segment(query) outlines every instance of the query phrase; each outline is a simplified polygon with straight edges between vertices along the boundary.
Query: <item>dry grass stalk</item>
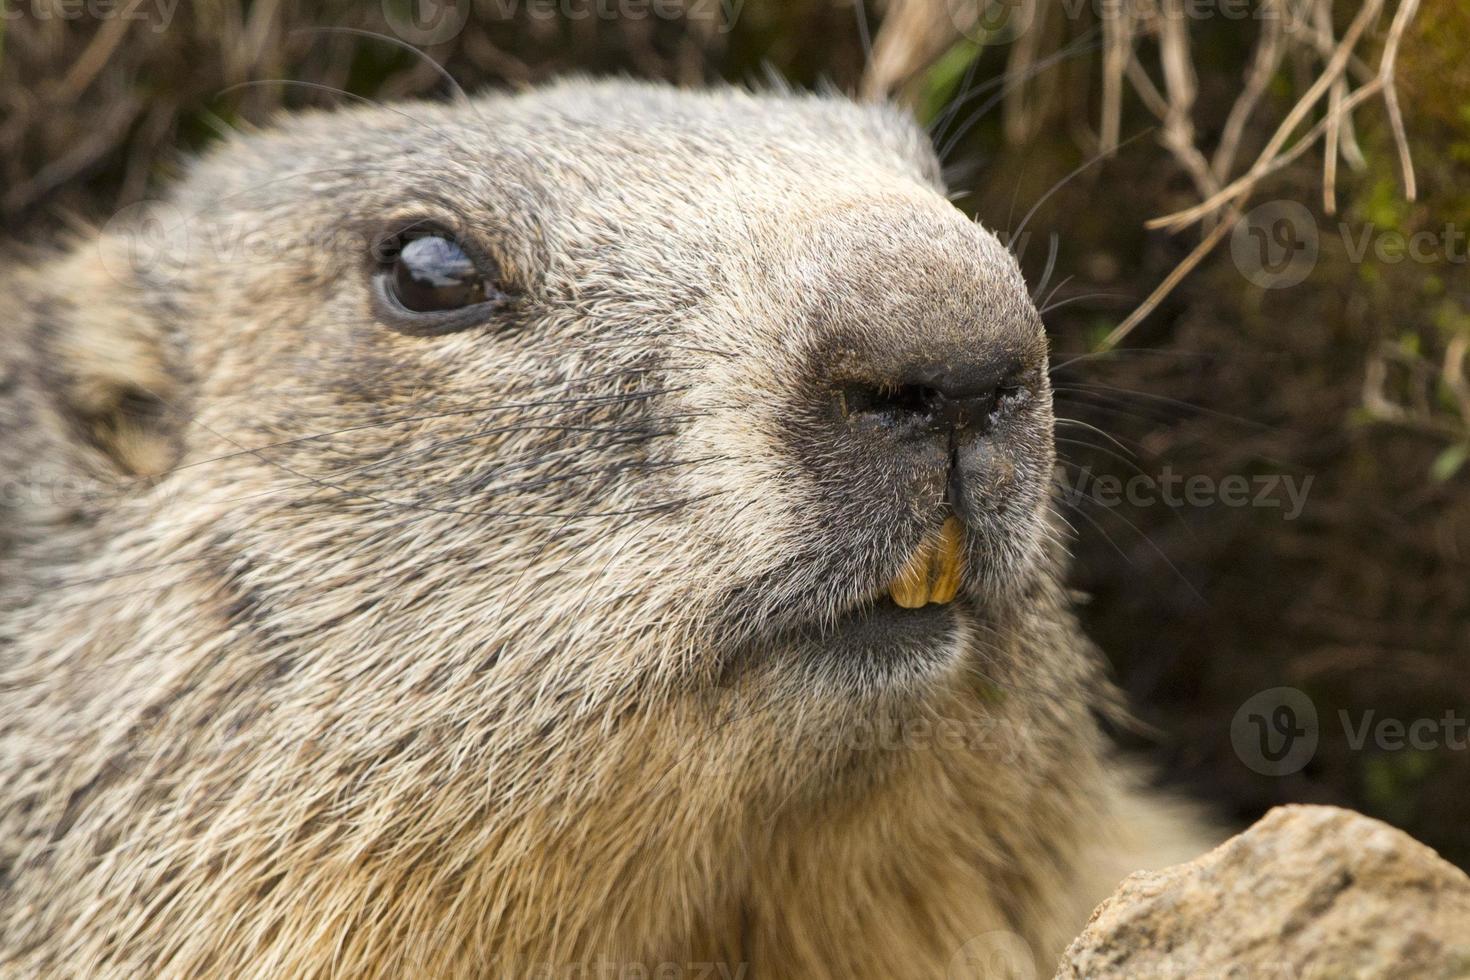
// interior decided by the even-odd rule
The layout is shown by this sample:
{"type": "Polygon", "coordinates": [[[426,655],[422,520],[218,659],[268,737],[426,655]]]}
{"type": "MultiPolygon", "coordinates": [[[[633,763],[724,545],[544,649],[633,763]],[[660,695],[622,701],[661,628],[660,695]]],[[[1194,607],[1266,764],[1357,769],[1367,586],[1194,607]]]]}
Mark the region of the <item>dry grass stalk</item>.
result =
{"type": "MultiPolygon", "coordinates": [[[[1045,14],[1050,5],[1039,0],[1022,0],[1018,8],[1018,23],[1028,26],[1012,44],[1007,69],[1008,77],[1015,79],[1034,79],[1036,73],[1032,70],[1037,61],[1045,33],[1045,14]]],[[[1036,85],[1021,84],[1007,87],[1004,93],[1004,122],[1007,139],[1014,143],[1023,142],[1034,134],[1037,121],[1032,94],[1036,85]]]]}
{"type": "MultiPolygon", "coordinates": [[[[1200,147],[1193,118],[1197,87],[1185,0],[1112,0],[1095,6],[1103,37],[1099,146],[1108,155],[1118,148],[1125,90],[1160,120],[1160,142],[1194,183],[1200,203],[1146,222],[1147,227],[1177,233],[1199,223],[1207,228],[1199,245],[1107,339],[1105,348],[1121,342],[1238,222],[1260,183],[1321,142],[1323,153],[1323,203],[1327,213],[1335,213],[1339,157],[1358,168],[1365,163],[1355,135],[1352,113],[1371,98],[1382,97],[1396,149],[1405,197],[1413,201],[1417,193],[1415,174],[1395,85],[1395,67],[1403,39],[1421,0],[1399,0],[1375,66],[1369,66],[1360,50],[1392,0],[1365,0],[1340,38],[1333,37],[1332,0],[1257,0],[1260,29],[1240,93],[1228,113],[1220,140],[1208,158],[1200,147]],[[1310,82],[1244,172],[1234,172],[1245,135],[1260,115],[1266,91],[1288,55],[1319,65],[1310,82]],[[1139,58],[1140,40],[1156,41],[1162,87],[1139,58]]],[[[1031,25],[1015,42],[1007,72],[1015,81],[1006,94],[1006,133],[1014,141],[1026,138],[1036,125],[1029,92],[1036,83],[1026,71],[1044,53],[1039,45],[1064,43],[1041,29],[1039,0],[1024,0],[1021,22],[1031,25]]],[[[933,23],[949,24],[952,40],[961,29],[950,15],[957,7],[943,0],[896,0],[907,15],[883,25],[878,46],[898,44],[886,35],[911,29],[918,6],[929,10],[929,47],[944,50],[932,40],[933,23]]],[[[974,0],[976,23],[991,0],[974,0]]],[[[910,61],[907,72],[919,72],[927,62],[910,61]]],[[[890,77],[886,91],[896,88],[890,77]]]]}

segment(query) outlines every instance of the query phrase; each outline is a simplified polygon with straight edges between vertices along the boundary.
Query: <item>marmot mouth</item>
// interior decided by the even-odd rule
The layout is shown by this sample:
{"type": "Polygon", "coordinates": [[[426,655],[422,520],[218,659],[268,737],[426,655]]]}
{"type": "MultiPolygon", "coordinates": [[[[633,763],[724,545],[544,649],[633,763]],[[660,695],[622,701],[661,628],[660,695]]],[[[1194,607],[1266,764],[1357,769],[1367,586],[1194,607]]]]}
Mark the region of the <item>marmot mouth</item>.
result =
{"type": "Polygon", "coordinates": [[[930,527],[887,583],[872,578],[866,588],[832,608],[818,591],[780,606],[776,617],[742,616],[741,622],[764,621],[769,629],[758,631],[733,652],[731,663],[761,662],[774,653],[784,663],[792,655],[796,663],[833,670],[820,675],[829,681],[839,675],[860,680],[865,688],[887,689],[889,681],[912,681],[949,668],[957,657],[962,624],[970,617],[961,589],[967,571],[968,535],[963,521],[950,511],[939,525],[930,527]]]}
{"type": "Polygon", "coordinates": [[[963,520],[947,508],[939,523],[928,527],[902,560],[892,565],[892,551],[884,561],[885,569],[855,567],[836,554],[814,555],[792,560],[788,573],[801,575],[803,590],[794,594],[766,588],[781,583],[763,580],[734,587],[727,597],[734,630],[770,641],[781,636],[814,635],[869,618],[926,621],[941,619],[961,600],[970,562],[969,533],[963,520]],[[803,565],[806,560],[822,563],[815,575],[803,565]]]}
{"type": "Polygon", "coordinates": [[[959,631],[962,618],[956,603],[929,603],[917,608],[903,607],[886,595],[850,610],[822,628],[808,627],[791,634],[800,663],[821,668],[827,681],[840,676],[858,682],[862,688],[873,692],[891,690],[894,683],[907,683],[948,670],[959,655],[959,631]]]}

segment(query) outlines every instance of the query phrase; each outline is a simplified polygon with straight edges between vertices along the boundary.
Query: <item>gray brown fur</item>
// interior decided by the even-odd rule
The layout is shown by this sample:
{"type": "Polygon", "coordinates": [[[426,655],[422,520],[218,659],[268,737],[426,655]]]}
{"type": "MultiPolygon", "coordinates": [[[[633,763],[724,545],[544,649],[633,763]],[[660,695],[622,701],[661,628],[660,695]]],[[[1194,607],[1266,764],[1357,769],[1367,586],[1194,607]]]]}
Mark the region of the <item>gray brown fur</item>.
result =
{"type": "Polygon", "coordinates": [[[294,116],[272,131],[233,139],[194,166],[164,209],[171,262],[129,265],[129,239],[115,228],[16,275],[3,295],[0,465],[11,475],[49,466],[0,504],[0,975],[107,976],[568,976],[576,965],[721,963],[755,977],[934,977],[980,969],[991,933],[1014,933],[1047,965],[1122,873],[1190,854],[1189,826],[1131,791],[1108,760],[1091,709],[1109,694],[1067,608],[1047,492],[1053,450],[1044,369],[1018,464],[972,492],[1013,504],[978,508],[952,644],[853,665],[821,626],[895,575],[943,491],[929,475],[874,473],[858,494],[837,483],[806,413],[855,357],[868,365],[922,343],[991,343],[1044,366],[1045,342],[1018,269],[1002,245],[945,201],[923,132],[898,111],[808,95],[693,94],[637,84],[570,82],[524,95],[294,116]],[[373,320],[366,243],[387,223],[429,214],[484,240],[522,298],[488,327],[431,339],[400,335],[373,320]],[[54,477],[86,489],[61,500],[45,486],[54,477]]]}

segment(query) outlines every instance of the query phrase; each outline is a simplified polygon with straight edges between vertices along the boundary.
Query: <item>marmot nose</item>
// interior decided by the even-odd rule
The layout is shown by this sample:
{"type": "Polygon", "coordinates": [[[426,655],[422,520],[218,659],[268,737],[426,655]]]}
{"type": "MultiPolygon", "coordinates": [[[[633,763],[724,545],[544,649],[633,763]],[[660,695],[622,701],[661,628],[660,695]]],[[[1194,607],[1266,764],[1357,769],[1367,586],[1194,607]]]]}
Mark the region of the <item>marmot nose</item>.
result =
{"type": "Polygon", "coordinates": [[[848,383],[839,392],[843,413],[849,417],[866,417],[886,427],[927,432],[983,431],[989,428],[1001,397],[1020,384],[1020,362],[1000,361],[996,362],[918,363],[900,371],[890,379],[848,383]]]}

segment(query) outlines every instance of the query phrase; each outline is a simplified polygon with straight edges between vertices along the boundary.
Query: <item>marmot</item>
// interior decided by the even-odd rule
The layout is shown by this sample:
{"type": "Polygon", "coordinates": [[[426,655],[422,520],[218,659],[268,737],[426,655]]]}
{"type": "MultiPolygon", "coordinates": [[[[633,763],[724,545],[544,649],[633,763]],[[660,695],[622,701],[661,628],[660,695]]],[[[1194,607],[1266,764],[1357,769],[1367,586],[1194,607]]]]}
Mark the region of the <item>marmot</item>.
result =
{"type": "Polygon", "coordinates": [[[1054,456],[1045,331],[1012,254],[948,202],[924,132],[899,110],[827,96],[571,81],[518,95],[301,114],[227,141],[192,167],[165,204],[11,276],[3,291],[0,465],[6,474],[0,648],[0,970],[4,975],[230,977],[685,976],[930,978],[1044,969],[1124,873],[1191,855],[1205,846],[1191,821],[1133,789],[1108,757],[1094,712],[1115,699],[1069,611],[1050,489],[1054,456]]]}

